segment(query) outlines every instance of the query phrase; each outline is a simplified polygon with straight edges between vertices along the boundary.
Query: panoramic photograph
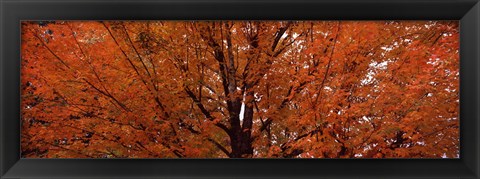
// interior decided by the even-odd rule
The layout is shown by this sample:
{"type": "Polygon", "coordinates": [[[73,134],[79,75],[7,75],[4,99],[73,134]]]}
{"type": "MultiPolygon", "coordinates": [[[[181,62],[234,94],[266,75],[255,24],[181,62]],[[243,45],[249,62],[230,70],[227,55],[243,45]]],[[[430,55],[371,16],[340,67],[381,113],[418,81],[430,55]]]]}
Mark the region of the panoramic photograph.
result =
{"type": "Polygon", "coordinates": [[[21,21],[21,158],[296,158],[440,158],[460,158],[459,86],[460,82],[459,21],[21,21]]]}

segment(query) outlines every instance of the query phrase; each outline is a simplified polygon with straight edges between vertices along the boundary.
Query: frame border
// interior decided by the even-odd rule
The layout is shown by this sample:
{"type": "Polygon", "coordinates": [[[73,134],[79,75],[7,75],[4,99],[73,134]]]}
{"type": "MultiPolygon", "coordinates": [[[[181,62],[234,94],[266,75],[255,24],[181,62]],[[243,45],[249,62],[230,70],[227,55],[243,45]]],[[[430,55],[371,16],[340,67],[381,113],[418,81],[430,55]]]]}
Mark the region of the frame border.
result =
{"type": "Polygon", "coordinates": [[[1,42],[0,59],[0,178],[144,178],[148,177],[177,178],[414,178],[480,178],[480,72],[480,0],[392,0],[388,1],[374,0],[206,0],[83,0],[0,0],[0,36],[1,42]],[[50,19],[65,20],[245,20],[406,20],[459,20],[461,32],[460,65],[460,92],[461,140],[460,159],[20,159],[19,133],[20,127],[20,92],[19,88],[20,58],[20,20],[48,20],[50,19]]]}

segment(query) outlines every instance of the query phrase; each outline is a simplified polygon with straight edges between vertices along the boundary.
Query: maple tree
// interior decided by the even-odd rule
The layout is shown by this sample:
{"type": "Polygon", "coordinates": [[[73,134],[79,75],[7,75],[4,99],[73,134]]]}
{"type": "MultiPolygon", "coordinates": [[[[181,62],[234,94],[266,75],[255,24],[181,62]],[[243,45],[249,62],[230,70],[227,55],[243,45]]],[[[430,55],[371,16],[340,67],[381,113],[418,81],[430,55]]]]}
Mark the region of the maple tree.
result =
{"type": "Polygon", "coordinates": [[[35,158],[283,158],[459,158],[459,25],[457,21],[23,21],[22,26],[21,95],[21,148],[23,157],[35,158]]]}

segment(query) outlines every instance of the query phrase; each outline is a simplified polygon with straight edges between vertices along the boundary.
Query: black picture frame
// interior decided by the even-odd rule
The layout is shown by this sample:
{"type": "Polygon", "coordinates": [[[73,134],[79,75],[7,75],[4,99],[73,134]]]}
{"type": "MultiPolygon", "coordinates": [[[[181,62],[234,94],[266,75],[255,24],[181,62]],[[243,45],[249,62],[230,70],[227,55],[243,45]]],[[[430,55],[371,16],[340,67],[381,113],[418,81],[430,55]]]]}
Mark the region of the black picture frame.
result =
{"type": "Polygon", "coordinates": [[[0,0],[1,24],[0,32],[1,46],[0,77],[1,81],[0,96],[0,178],[159,178],[458,178],[480,178],[480,115],[479,110],[480,94],[480,4],[478,0],[393,0],[387,1],[375,0],[221,0],[102,0],[0,0]],[[20,152],[20,25],[20,20],[248,20],[459,20],[461,32],[460,62],[461,66],[460,99],[461,144],[460,159],[20,159],[20,152]]]}

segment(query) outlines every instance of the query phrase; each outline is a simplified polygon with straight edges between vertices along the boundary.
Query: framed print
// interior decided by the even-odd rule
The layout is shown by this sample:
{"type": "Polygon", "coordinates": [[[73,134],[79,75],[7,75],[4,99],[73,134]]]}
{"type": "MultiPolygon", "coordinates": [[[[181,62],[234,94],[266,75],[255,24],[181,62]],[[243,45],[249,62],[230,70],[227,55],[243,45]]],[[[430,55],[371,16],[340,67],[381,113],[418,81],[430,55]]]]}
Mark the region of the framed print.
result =
{"type": "Polygon", "coordinates": [[[211,178],[426,178],[479,178],[479,81],[480,5],[477,0],[397,1],[241,1],[131,1],[127,0],[57,1],[3,0],[1,4],[1,69],[0,178],[211,178]]]}
{"type": "Polygon", "coordinates": [[[67,21],[22,21],[21,77],[22,101],[21,149],[23,158],[430,158],[460,158],[459,114],[459,25],[457,21],[259,21],[67,21]]]}

